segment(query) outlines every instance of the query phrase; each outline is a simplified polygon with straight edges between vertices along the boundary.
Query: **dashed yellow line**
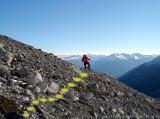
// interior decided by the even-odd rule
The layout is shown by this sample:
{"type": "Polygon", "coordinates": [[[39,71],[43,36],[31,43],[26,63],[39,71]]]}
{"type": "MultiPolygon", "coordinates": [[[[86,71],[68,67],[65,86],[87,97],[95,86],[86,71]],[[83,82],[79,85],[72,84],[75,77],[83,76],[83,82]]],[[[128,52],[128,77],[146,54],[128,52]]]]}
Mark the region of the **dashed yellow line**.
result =
{"type": "Polygon", "coordinates": [[[70,82],[66,85],[70,88],[76,87],[76,84],[72,82],[70,82]]]}
{"type": "Polygon", "coordinates": [[[43,103],[47,102],[47,99],[45,98],[40,98],[39,101],[43,103]]]}
{"type": "Polygon", "coordinates": [[[56,94],[55,97],[58,99],[62,99],[63,97],[64,96],[60,94],[56,94]]]}
{"type": "Polygon", "coordinates": [[[77,77],[73,77],[73,80],[76,82],[81,82],[81,78],[77,77]]]}
{"type": "Polygon", "coordinates": [[[63,99],[63,94],[64,94],[70,91],[70,87],[71,88],[78,86],[74,83],[75,81],[77,83],[82,82],[84,81],[80,78],[87,78],[88,76],[88,74],[84,72],[80,74],[80,77],[73,77],[73,80],[74,82],[72,82],[67,83],[67,88],[61,88],[58,94],[57,94],[53,97],[43,98],[45,97],[36,100],[32,100],[31,103],[32,105],[27,107],[26,106],[26,110],[23,114],[19,114],[25,118],[30,117],[31,116],[29,112],[35,111],[36,110],[34,106],[31,106],[34,105],[38,105],[41,103],[39,102],[44,103],[49,101],[50,102],[55,102],[59,99],[63,99]]]}
{"type": "Polygon", "coordinates": [[[55,98],[49,97],[48,100],[50,102],[54,102],[58,100],[55,98]]]}
{"type": "Polygon", "coordinates": [[[36,109],[32,106],[28,106],[30,107],[27,107],[27,111],[34,111],[36,109]]]}
{"type": "Polygon", "coordinates": [[[69,89],[67,88],[62,88],[60,91],[60,93],[64,94],[65,93],[69,92],[69,89]]]}
{"type": "Polygon", "coordinates": [[[34,105],[38,105],[39,103],[39,101],[37,100],[32,100],[32,104],[34,105]]]}
{"type": "Polygon", "coordinates": [[[88,76],[88,74],[84,72],[80,74],[80,77],[83,78],[87,78],[88,76]]]}
{"type": "Polygon", "coordinates": [[[31,115],[27,112],[24,113],[20,116],[23,116],[25,118],[29,117],[31,115]]]}

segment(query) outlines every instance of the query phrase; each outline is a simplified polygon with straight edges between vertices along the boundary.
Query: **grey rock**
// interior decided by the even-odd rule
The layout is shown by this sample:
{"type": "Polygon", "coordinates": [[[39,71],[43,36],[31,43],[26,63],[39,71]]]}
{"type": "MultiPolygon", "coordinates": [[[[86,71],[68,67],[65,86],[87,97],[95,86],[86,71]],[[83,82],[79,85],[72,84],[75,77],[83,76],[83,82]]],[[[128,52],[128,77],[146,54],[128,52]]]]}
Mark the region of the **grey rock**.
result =
{"type": "Polygon", "coordinates": [[[91,116],[91,119],[93,116],[94,119],[98,119],[98,115],[97,114],[95,111],[89,111],[89,112],[91,116]]]}
{"type": "Polygon", "coordinates": [[[37,72],[35,72],[34,75],[30,75],[27,77],[25,79],[26,82],[31,85],[36,85],[40,82],[44,82],[43,81],[41,74],[37,72]]]}
{"type": "Polygon", "coordinates": [[[89,88],[94,89],[98,89],[99,87],[99,85],[95,83],[91,83],[86,86],[89,88]]]}
{"type": "Polygon", "coordinates": [[[100,113],[104,113],[104,108],[103,107],[99,107],[99,110],[102,112],[100,113]]]}
{"type": "Polygon", "coordinates": [[[36,99],[35,98],[33,94],[30,90],[25,90],[24,94],[27,96],[28,96],[32,99],[36,99]]]}
{"type": "Polygon", "coordinates": [[[14,87],[14,81],[12,79],[8,79],[7,81],[7,85],[13,87],[14,87]]]}
{"type": "Polygon", "coordinates": [[[2,43],[0,43],[0,47],[3,48],[4,48],[4,44],[2,43]]]}
{"type": "Polygon", "coordinates": [[[0,66],[0,77],[8,77],[10,74],[10,69],[9,71],[8,67],[1,65],[0,66]]]}
{"type": "Polygon", "coordinates": [[[14,57],[12,53],[9,52],[5,49],[1,47],[0,48],[0,60],[4,62],[5,64],[10,65],[10,64],[12,61],[14,57]]]}
{"type": "Polygon", "coordinates": [[[93,93],[85,93],[81,95],[80,100],[83,100],[88,101],[92,99],[93,97],[93,93]]]}
{"type": "Polygon", "coordinates": [[[40,84],[39,82],[37,86],[41,89],[41,91],[45,93],[46,92],[48,88],[48,84],[47,84],[44,82],[40,82],[40,84]]]}
{"type": "Polygon", "coordinates": [[[74,92],[67,92],[65,95],[65,97],[69,99],[74,100],[75,96],[74,97],[74,92]]]}
{"type": "Polygon", "coordinates": [[[118,112],[121,114],[124,114],[125,112],[120,108],[118,108],[118,112]]]}
{"type": "Polygon", "coordinates": [[[111,109],[112,113],[116,113],[117,112],[116,108],[113,108],[111,109]]]}
{"type": "Polygon", "coordinates": [[[37,86],[34,86],[36,87],[32,87],[34,88],[32,89],[34,93],[40,93],[41,92],[41,88],[37,86]]]}

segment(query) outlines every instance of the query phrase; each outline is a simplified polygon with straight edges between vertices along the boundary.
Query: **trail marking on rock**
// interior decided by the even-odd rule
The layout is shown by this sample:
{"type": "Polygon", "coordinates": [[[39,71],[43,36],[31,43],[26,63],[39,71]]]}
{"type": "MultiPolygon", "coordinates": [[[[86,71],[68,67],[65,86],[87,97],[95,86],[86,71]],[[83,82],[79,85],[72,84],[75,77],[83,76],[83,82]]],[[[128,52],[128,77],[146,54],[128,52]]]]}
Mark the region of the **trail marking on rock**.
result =
{"type": "Polygon", "coordinates": [[[32,100],[31,103],[33,105],[31,105],[27,107],[26,106],[26,110],[23,114],[19,114],[25,118],[29,117],[32,115],[28,112],[32,112],[36,110],[34,106],[35,105],[40,105],[42,103],[49,102],[47,101],[51,102],[55,102],[60,99],[63,99],[64,98],[63,95],[64,94],[70,91],[70,88],[73,88],[77,86],[75,83],[78,83],[82,81],[81,77],[82,78],[87,78],[88,76],[88,74],[84,72],[80,74],[80,77],[73,77],[73,81],[75,82],[68,82],[67,84],[67,88],[61,88],[59,92],[60,93],[55,94],[55,96],[53,97],[49,97],[47,98],[43,97],[36,100],[32,100]]]}
{"type": "Polygon", "coordinates": [[[60,91],[60,93],[64,94],[70,91],[69,90],[68,88],[62,88],[60,91]]]}
{"type": "Polygon", "coordinates": [[[39,101],[37,100],[33,100],[32,103],[34,105],[38,105],[39,103],[39,101]]]}
{"type": "Polygon", "coordinates": [[[27,107],[27,111],[34,111],[36,109],[32,106],[28,106],[30,107],[27,107]]]}

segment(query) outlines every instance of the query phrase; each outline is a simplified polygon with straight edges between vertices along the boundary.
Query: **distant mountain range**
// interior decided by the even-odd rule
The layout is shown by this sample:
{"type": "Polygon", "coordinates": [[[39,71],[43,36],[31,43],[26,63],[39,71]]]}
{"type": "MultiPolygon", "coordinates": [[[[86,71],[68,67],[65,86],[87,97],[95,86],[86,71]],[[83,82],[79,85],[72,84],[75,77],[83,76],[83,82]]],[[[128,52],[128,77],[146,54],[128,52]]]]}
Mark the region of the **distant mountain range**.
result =
{"type": "MultiPolygon", "coordinates": [[[[124,53],[120,54],[112,54],[108,56],[102,55],[96,55],[88,54],[91,60],[91,68],[98,72],[105,73],[115,78],[117,78],[130,70],[146,62],[148,62],[154,59],[157,56],[151,55],[144,55],[137,53],[131,54],[127,54],[124,53]]],[[[80,55],[62,55],[64,56],[59,56],[63,59],[67,61],[77,65],[79,66],[83,66],[83,63],[81,61],[82,56],[80,55]]]]}
{"type": "Polygon", "coordinates": [[[120,77],[119,80],[120,80],[124,83],[125,83],[129,86],[130,86],[135,89],[137,89],[137,90],[146,94],[153,97],[160,97],[160,56],[159,56],[152,61],[147,63],[145,63],[137,67],[120,77]]]}

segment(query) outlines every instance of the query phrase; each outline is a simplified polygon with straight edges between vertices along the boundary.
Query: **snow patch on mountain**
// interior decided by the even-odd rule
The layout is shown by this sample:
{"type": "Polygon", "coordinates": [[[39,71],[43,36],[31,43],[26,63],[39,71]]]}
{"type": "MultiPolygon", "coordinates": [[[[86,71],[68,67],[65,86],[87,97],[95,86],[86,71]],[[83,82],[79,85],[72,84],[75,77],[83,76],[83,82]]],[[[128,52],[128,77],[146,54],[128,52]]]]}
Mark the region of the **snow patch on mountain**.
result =
{"type": "Polygon", "coordinates": [[[115,57],[117,57],[119,59],[124,60],[128,60],[126,56],[122,54],[116,54],[115,57]]]}

